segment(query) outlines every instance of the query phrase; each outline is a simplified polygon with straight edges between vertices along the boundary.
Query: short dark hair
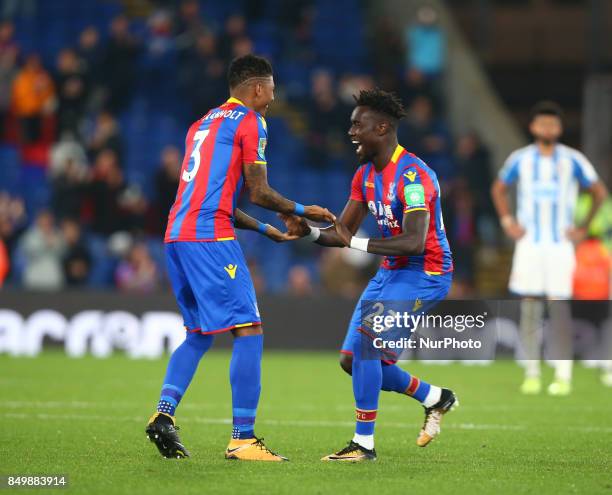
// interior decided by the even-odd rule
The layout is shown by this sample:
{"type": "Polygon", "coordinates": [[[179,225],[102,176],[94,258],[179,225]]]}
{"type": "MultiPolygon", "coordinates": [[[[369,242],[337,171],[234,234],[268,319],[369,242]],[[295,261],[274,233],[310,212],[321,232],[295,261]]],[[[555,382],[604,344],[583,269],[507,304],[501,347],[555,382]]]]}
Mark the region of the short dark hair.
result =
{"type": "Polygon", "coordinates": [[[353,95],[357,106],[366,106],[377,112],[381,113],[392,118],[395,123],[401,119],[407,114],[400,99],[395,93],[385,91],[379,88],[375,88],[371,90],[361,90],[358,96],[353,95]]]}
{"type": "Polygon", "coordinates": [[[248,54],[243,56],[236,58],[230,63],[227,76],[229,85],[230,88],[234,88],[249,79],[257,77],[264,77],[271,76],[273,73],[271,64],[267,59],[252,54],[248,54]]]}
{"type": "Polygon", "coordinates": [[[560,105],[554,101],[546,100],[542,100],[535,104],[531,110],[530,121],[541,115],[555,116],[562,120],[563,118],[563,111],[560,105]]]}

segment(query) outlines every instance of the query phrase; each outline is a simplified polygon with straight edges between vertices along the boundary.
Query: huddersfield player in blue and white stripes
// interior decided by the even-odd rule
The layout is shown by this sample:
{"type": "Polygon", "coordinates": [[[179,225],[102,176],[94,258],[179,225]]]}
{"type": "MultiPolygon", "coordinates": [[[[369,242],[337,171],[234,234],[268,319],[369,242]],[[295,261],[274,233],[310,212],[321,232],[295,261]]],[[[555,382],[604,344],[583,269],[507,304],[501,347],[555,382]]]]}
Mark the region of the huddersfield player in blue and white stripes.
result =
{"type": "Polygon", "coordinates": [[[543,101],[533,109],[530,131],[535,142],[512,153],[500,171],[492,189],[493,198],[504,232],[516,242],[509,285],[510,291],[521,297],[521,333],[527,361],[525,380],[521,388],[523,393],[534,394],[541,391],[540,368],[540,329],[544,309],[543,298],[558,301],[548,306],[552,329],[551,354],[555,360],[555,379],[547,391],[552,395],[566,395],[571,391],[572,355],[572,337],[570,308],[568,303],[558,302],[572,298],[572,281],[575,264],[574,243],[584,239],[591,221],[607,193],[593,166],[582,153],[558,142],[563,130],[561,109],[556,103],[543,101]],[[574,225],[574,214],[579,188],[587,190],[593,197],[592,207],[584,223],[578,226],[574,225]],[[516,218],[511,214],[507,199],[508,187],[517,184],[516,218]]]}

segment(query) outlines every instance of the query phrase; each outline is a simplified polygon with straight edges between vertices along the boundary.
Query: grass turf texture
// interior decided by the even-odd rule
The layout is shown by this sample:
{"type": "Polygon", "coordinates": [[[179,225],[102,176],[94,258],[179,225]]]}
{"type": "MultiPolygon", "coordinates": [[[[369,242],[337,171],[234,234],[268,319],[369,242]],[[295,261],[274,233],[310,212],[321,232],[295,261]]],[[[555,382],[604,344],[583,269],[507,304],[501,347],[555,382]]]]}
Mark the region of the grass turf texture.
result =
{"type": "Polygon", "coordinates": [[[440,366],[404,363],[416,376],[456,390],[462,406],[444,419],[442,435],[425,449],[416,448],[415,439],[423,419],[422,407],[411,398],[382,392],[376,434],[377,462],[357,464],[321,463],[320,457],[344,446],[352,436],[354,412],[349,378],[338,367],[336,354],[266,352],[263,367],[263,389],[255,432],[274,450],[289,457],[292,462],[264,464],[226,461],[222,456],[231,430],[231,405],[228,378],[228,352],[208,352],[177,413],[183,439],[193,457],[182,461],[162,459],[144,435],[145,422],[155,407],[167,360],[132,361],[120,356],[105,360],[73,359],[51,352],[34,359],[0,356],[2,439],[0,443],[0,474],[61,473],[69,476],[69,492],[93,494],[226,493],[434,493],[438,494],[477,493],[612,493],[612,394],[600,385],[595,370],[575,369],[575,391],[570,397],[554,398],[546,396],[524,397],[516,392],[522,375],[517,365],[502,361],[490,367],[440,366]]]}

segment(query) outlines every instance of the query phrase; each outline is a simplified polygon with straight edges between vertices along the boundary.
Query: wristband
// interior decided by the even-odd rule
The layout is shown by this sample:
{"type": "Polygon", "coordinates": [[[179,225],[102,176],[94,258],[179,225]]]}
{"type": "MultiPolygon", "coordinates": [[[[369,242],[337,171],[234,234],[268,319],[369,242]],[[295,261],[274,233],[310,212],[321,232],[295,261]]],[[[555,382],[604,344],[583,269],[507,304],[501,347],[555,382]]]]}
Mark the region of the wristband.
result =
{"type": "Polygon", "coordinates": [[[502,227],[506,228],[510,226],[514,223],[514,217],[513,219],[512,215],[505,215],[500,218],[500,223],[502,227]]]}
{"type": "Polygon", "coordinates": [[[295,202],[294,211],[295,214],[299,216],[303,216],[305,212],[305,208],[302,204],[295,202]]]}
{"type": "Polygon", "coordinates": [[[258,221],[257,226],[257,231],[263,234],[266,234],[267,228],[268,225],[260,221],[258,221]]]}
{"type": "Polygon", "coordinates": [[[350,247],[361,251],[367,252],[367,250],[369,242],[369,238],[360,238],[352,236],[350,243],[350,247]]]}
{"type": "Polygon", "coordinates": [[[316,242],[320,236],[321,232],[320,228],[314,226],[310,226],[310,232],[303,238],[314,242],[316,242]]]}

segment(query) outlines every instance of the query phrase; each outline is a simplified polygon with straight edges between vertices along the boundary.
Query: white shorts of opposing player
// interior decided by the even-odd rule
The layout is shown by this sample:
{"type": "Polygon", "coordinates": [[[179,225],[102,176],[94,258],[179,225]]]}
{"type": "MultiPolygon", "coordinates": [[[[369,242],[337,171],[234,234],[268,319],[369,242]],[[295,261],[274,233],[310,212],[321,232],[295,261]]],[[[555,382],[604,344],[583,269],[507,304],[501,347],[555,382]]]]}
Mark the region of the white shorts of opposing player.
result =
{"type": "Polygon", "coordinates": [[[545,297],[549,299],[571,299],[575,266],[575,254],[573,244],[569,241],[554,243],[536,243],[528,239],[522,239],[517,242],[514,253],[509,284],[510,292],[524,296],[545,297]]]}
{"type": "MultiPolygon", "coordinates": [[[[573,244],[568,240],[555,243],[537,243],[527,239],[520,239],[516,244],[509,284],[509,290],[523,297],[542,297],[552,300],[564,300],[571,299],[573,288],[573,278],[575,267],[575,253],[573,244]]],[[[572,361],[555,359],[553,363],[555,370],[555,381],[548,389],[549,393],[557,395],[558,381],[570,383],[572,374],[572,361]]],[[[540,362],[533,360],[527,360],[525,364],[526,377],[540,377],[540,362]]],[[[537,322],[521,321],[521,325],[540,326],[537,322]]],[[[563,331],[571,333],[571,322],[564,322],[569,326],[563,331]]],[[[568,351],[571,352],[571,335],[570,340],[564,347],[569,347],[568,351]]],[[[527,346],[534,346],[535,342],[522,342],[527,346]]],[[[556,333],[563,329],[557,328],[552,330],[556,333]]],[[[523,340],[527,337],[523,327],[523,340]]]]}

